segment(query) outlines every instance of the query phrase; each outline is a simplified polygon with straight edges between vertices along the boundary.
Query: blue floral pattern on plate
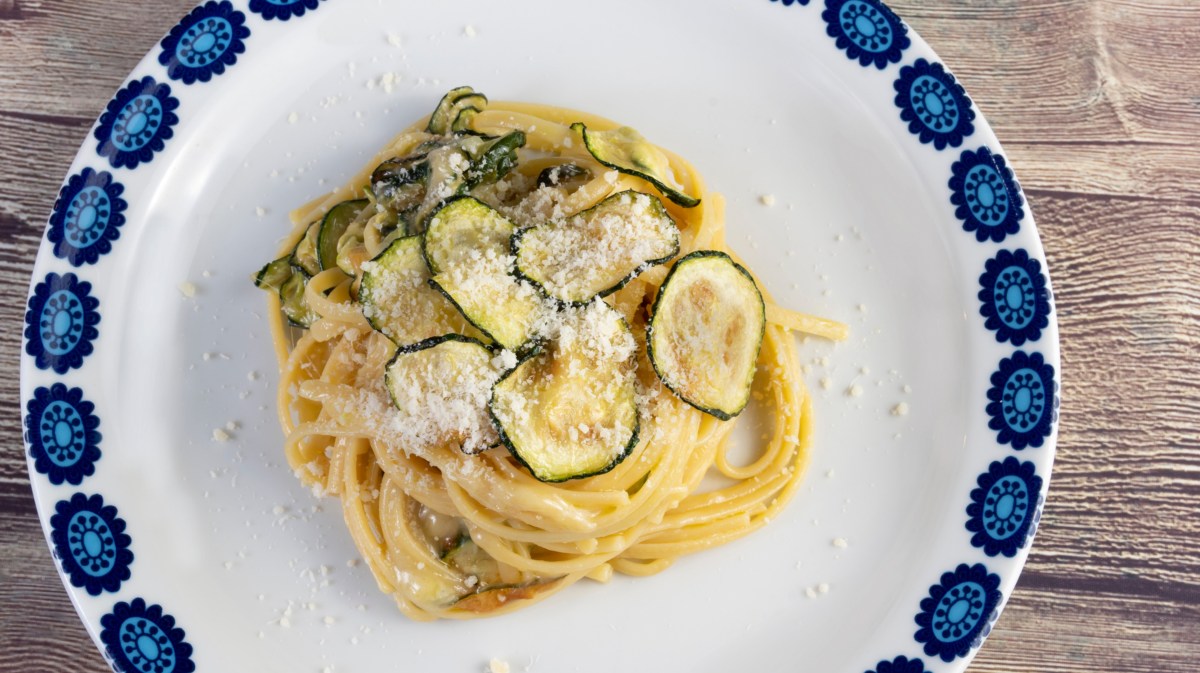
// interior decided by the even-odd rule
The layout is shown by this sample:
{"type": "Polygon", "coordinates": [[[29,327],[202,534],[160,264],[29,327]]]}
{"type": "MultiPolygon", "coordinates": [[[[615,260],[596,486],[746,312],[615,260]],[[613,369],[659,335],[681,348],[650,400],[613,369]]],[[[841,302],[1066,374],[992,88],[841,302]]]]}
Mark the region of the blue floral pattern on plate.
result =
{"type": "Polygon", "coordinates": [[[989,428],[998,431],[997,442],[1011,445],[1013,449],[1021,450],[1027,447],[1040,447],[1051,433],[1053,424],[1057,419],[1057,388],[1053,366],[1045,362],[1041,353],[1028,354],[1017,350],[1010,358],[1003,359],[991,377],[992,386],[987,393],[989,401],[985,411],[991,417],[989,428]]]}
{"type": "Polygon", "coordinates": [[[91,595],[96,596],[106,591],[115,593],[124,581],[129,579],[133,555],[129,548],[131,541],[129,536],[124,533],[126,525],[113,506],[106,506],[101,495],[86,496],[78,492],[69,500],[58,501],[51,519],[51,538],[57,558],[61,561],[64,572],[69,575],[72,585],[85,589],[91,595]]]}
{"type": "Polygon", "coordinates": [[[25,433],[36,471],[45,475],[52,484],[60,485],[65,482],[76,486],[95,472],[95,464],[101,455],[99,447],[101,435],[98,429],[100,422],[94,411],[94,404],[84,399],[82,390],[75,388],[68,389],[63,383],[55,383],[50,388],[38,387],[26,406],[27,413],[24,419],[25,433]]]}
{"type": "Polygon", "coordinates": [[[952,176],[948,182],[951,193],[951,203],[956,206],[956,216],[962,223],[964,231],[974,233],[978,241],[983,242],[990,239],[995,242],[1002,242],[1006,236],[1018,233],[1024,214],[1024,200],[1012,172],[1002,155],[993,153],[985,146],[974,152],[966,149],[952,166],[952,176]]]}
{"type": "Polygon", "coordinates": [[[207,82],[225,72],[226,68],[236,64],[238,55],[245,52],[244,40],[250,36],[250,30],[245,25],[246,17],[227,0],[212,0],[197,7],[169,32],[161,43],[162,49],[158,58],[159,62],[166,67],[168,76],[189,85],[198,82],[207,82]]]}
{"type": "Polygon", "coordinates": [[[1022,462],[1010,456],[1003,461],[992,462],[987,471],[977,478],[978,487],[970,492],[971,503],[966,509],[969,518],[966,524],[967,530],[973,532],[972,545],[983,549],[985,554],[993,557],[1001,554],[1012,558],[1028,542],[1040,498],[1042,479],[1037,474],[1033,462],[1022,462]]]}
{"type": "Polygon", "coordinates": [[[865,673],[927,673],[924,663],[920,658],[910,659],[904,656],[899,656],[890,661],[881,661],[876,664],[874,669],[865,673]]]}
{"type": "Polygon", "coordinates": [[[250,0],[249,7],[250,11],[260,14],[265,19],[270,20],[277,19],[281,21],[286,21],[294,17],[301,17],[308,11],[317,9],[321,0],[250,0]]]}
{"type": "Polygon", "coordinates": [[[55,256],[66,260],[75,267],[96,263],[101,256],[111,251],[113,242],[118,239],[121,227],[125,222],[126,201],[121,198],[125,188],[109,173],[85,168],[81,173],[71,176],[61,190],[54,206],[47,231],[47,238],[52,243],[55,256]]]}
{"type": "Polygon", "coordinates": [[[965,656],[974,648],[978,647],[990,632],[991,624],[996,618],[1001,595],[999,589],[1000,579],[981,564],[970,566],[961,563],[954,572],[943,573],[939,583],[931,586],[927,597],[920,602],[921,612],[914,618],[919,627],[914,637],[918,642],[923,643],[925,655],[938,657],[947,662],[965,656]]]}
{"type": "Polygon", "coordinates": [[[165,613],[160,605],[148,605],[144,599],[136,598],[129,603],[117,603],[110,613],[101,618],[101,629],[100,638],[117,673],[193,673],[195,665],[191,657],[194,648],[186,641],[185,631],[177,627],[173,617],[165,613]]]}
{"type": "Polygon", "coordinates": [[[98,336],[96,325],[100,322],[99,301],[90,295],[91,284],[78,280],[72,272],[62,275],[50,272],[43,282],[37,284],[29,300],[25,320],[26,352],[35,358],[38,369],[51,369],[60,375],[81,366],[85,357],[93,352],[93,342],[98,336]]]}
{"type": "Polygon", "coordinates": [[[864,67],[874,66],[882,71],[890,63],[898,63],[911,42],[907,34],[907,28],[896,14],[879,0],[826,0],[826,8],[821,15],[827,25],[826,31],[829,36],[835,39],[837,47],[845,51],[848,58],[857,61],[864,67]]]}
{"type": "Polygon", "coordinates": [[[996,257],[986,262],[984,271],[979,280],[981,288],[977,296],[981,302],[980,314],[986,319],[985,328],[994,331],[997,342],[1008,341],[1017,346],[1040,339],[1042,332],[1049,324],[1050,306],[1047,282],[1038,260],[1031,257],[1023,248],[1015,251],[1001,250],[996,257]]]}
{"type": "Polygon", "coordinates": [[[139,164],[151,162],[156,154],[164,149],[166,141],[173,137],[173,127],[180,121],[175,112],[180,102],[171,95],[170,85],[156,82],[152,77],[146,76],[129,84],[118,92],[100,118],[99,124],[93,134],[98,143],[97,152],[108,160],[113,167],[135,169],[139,164]]]}
{"type": "Polygon", "coordinates": [[[974,132],[973,122],[975,115],[964,89],[940,63],[931,63],[923,58],[916,60],[913,65],[901,67],[899,76],[893,85],[896,92],[894,102],[901,109],[900,118],[907,123],[909,131],[918,136],[921,143],[932,143],[938,151],[948,146],[957,147],[974,132]]]}

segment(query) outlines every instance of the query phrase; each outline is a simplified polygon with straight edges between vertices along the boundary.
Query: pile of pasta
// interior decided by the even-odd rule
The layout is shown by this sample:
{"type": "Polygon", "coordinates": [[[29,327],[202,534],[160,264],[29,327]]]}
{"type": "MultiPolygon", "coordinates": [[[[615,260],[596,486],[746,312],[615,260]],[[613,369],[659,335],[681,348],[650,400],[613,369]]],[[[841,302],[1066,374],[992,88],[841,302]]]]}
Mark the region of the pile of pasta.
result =
{"type": "Polygon", "coordinates": [[[279,411],[288,462],[298,478],[322,495],[339,498],[349,532],[382,591],[393,596],[402,612],[415,620],[493,616],[526,607],[585,578],[607,583],[614,573],[641,576],[658,573],[683,556],[735,540],[765,526],[789,502],[802,481],[809,455],[812,419],[793,331],[833,339],[845,338],[845,326],[778,307],[758,281],[762,307],[761,341],[755,344],[745,400],[765,425],[756,435],[749,463],[734,461],[733,428],[746,415],[711,410],[669,385],[662,354],[652,361],[647,336],[665,280],[689,253],[721,254],[751,279],[725,241],[724,199],[706,188],[696,170],[680,157],[613,122],[581,112],[533,104],[493,102],[466,87],[447,94],[434,114],[399,134],[344,186],[292,212],[293,231],[257,281],[271,292],[270,322],[280,366],[279,411]],[[389,366],[436,334],[486,349],[498,378],[530,358],[549,352],[544,344],[522,352],[460,311],[401,311],[394,302],[364,303],[371,273],[380,273],[384,254],[401,239],[427,235],[431,220],[454,198],[470,198],[522,229],[576,216],[621,193],[651,197],[677,230],[675,255],[640,266],[607,293],[581,301],[557,301],[563,312],[612,311],[634,336],[627,360],[637,405],[634,437],[612,461],[589,473],[552,479],[518,455],[509,442],[480,441],[470,446],[462,433],[429,437],[412,408],[428,390],[403,403],[389,387],[389,366]],[[416,160],[452,140],[466,147],[492,148],[518,131],[520,136],[482,179],[479,164],[433,169],[412,180],[416,160]],[[596,151],[605,138],[625,157],[596,151]],[[454,184],[453,194],[436,194],[446,179],[454,184]],[[411,207],[401,213],[393,206],[402,196],[411,207]]]}

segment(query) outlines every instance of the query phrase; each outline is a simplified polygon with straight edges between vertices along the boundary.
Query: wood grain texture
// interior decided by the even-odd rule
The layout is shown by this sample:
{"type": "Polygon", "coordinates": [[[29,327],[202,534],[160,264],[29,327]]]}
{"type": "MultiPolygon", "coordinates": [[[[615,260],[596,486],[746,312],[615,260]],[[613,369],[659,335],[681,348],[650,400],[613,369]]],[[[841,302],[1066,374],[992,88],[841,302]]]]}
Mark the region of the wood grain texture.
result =
{"type": "MultiPolygon", "coordinates": [[[[1063,397],[1060,447],[1043,524],[1020,585],[971,671],[1038,673],[1191,673],[1200,669],[1200,150],[1200,5],[1193,0],[899,0],[891,4],[951,66],[1001,138],[1038,219],[1052,272],[1063,339],[1063,397]]],[[[7,374],[0,384],[0,595],[0,662],[0,670],[94,673],[108,670],[73,613],[46,547],[27,489],[16,376],[26,287],[37,244],[62,176],[93,119],[139,59],[191,5],[193,0],[160,0],[131,6],[119,0],[0,0],[0,255],[0,365],[7,374]]]]}

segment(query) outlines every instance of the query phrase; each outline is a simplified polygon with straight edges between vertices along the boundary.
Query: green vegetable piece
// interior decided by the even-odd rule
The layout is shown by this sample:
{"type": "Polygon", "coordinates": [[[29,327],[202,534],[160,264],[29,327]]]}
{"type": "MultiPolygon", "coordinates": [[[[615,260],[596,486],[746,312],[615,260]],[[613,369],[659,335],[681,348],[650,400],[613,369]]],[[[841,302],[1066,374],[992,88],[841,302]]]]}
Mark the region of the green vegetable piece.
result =
{"type": "Polygon", "coordinates": [[[476,92],[470,86],[463,86],[452,89],[444,95],[431,116],[427,129],[430,134],[445,135],[465,129],[453,127],[458,124],[463,111],[469,109],[480,111],[486,108],[488,102],[485,96],[476,92]]]}
{"type": "Polygon", "coordinates": [[[419,204],[424,196],[430,169],[426,153],[421,153],[407,157],[390,159],[382,163],[373,171],[371,179],[371,188],[378,202],[393,212],[400,213],[419,204]]]}
{"type": "Polygon", "coordinates": [[[366,198],[339,203],[332,208],[323,218],[317,238],[317,248],[319,265],[323,270],[337,267],[338,242],[369,202],[366,198]]]}
{"type": "Polygon", "coordinates": [[[320,317],[309,306],[305,298],[305,288],[310,276],[301,268],[293,266],[293,274],[278,288],[283,312],[292,326],[307,329],[320,317]]]}
{"type": "Polygon", "coordinates": [[[580,133],[589,152],[600,163],[612,169],[644,179],[652,184],[672,201],[681,206],[690,208],[700,204],[700,199],[684,194],[682,186],[675,182],[667,156],[657,147],[649,142],[637,131],[628,127],[621,127],[608,131],[589,131],[584,123],[576,122],[570,127],[580,133]]]}
{"type": "Polygon", "coordinates": [[[701,249],[680,259],[671,270],[658,292],[648,326],[646,339],[649,358],[660,380],[685,402],[721,420],[733,418],[743,411],[749,400],[758,356],[765,330],[765,303],[750,273],[722,252],[701,249]]]}
{"type": "Polygon", "coordinates": [[[457,334],[448,334],[423,341],[400,349],[386,367],[385,382],[397,413],[404,421],[407,432],[411,432],[418,440],[433,437],[438,444],[454,444],[465,453],[473,455],[498,444],[497,436],[487,413],[488,394],[496,379],[496,369],[491,365],[494,353],[479,341],[457,334]],[[429,413],[429,405],[436,405],[437,413],[429,413]]]}
{"type": "Polygon", "coordinates": [[[321,226],[321,222],[315,222],[310,225],[293,250],[290,262],[293,266],[300,268],[309,276],[315,275],[321,271],[321,267],[317,250],[317,241],[321,226]]]}
{"type": "Polygon", "coordinates": [[[526,466],[537,479],[546,482],[557,482],[597,475],[612,469],[629,455],[638,442],[639,418],[636,400],[636,343],[631,331],[619,313],[600,300],[586,307],[572,309],[558,337],[547,348],[527,357],[495,383],[489,408],[503,443],[517,460],[526,466]]]}
{"type": "Polygon", "coordinates": [[[662,263],[675,256],[679,249],[679,230],[660,200],[654,196],[633,191],[627,191],[610,196],[591,208],[573,217],[552,221],[516,232],[512,240],[517,272],[523,277],[540,286],[547,295],[561,301],[578,303],[615,292],[650,266],[662,263]]]}
{"type": "Polygon", "coordinates": [[[562,187],[569,190],[575,189],[591,180],[592,176],[589,170],[573,163],[568,163],[549,167],[540,172],[536,184],[540,187],[562,187]]]}
{"type": "Polygon", "coordinates": [[[382,252],[372,260],[363,264],[359,298],[365,316],[372,327],[399,345],[404,346],[447,333],[461,330],[465,325],[455,306],[442,294],[429,285],[430,274],[421,251],[421,236],[409,236],[395,240],[382,252]]]}
{"type": "Polygon", "coordinates": [[[272,261],[262,267],[255,276],[255,287],[277,293],[284,283],[292,276],[291,255],[289,254],[272,261]]]}
{"type": "Polygon", "coordinates": [[[510,172],[518,163],[517,149],[525,145],[526,137],[522,131],[514,131],[497,139],[490,141],[479,150],[474,161],[466,173],[466,190],[498,181],[510,172]]]}
{"type": "Polygon", "coordinates": [[[449,201],[429,217],[424,239],[424,256],[433,274],[431,283],[451,301],[472,324],[505,348],[515,351],[523,349],[532,337],[535,322],[546,306],[535,288],[519,280],[510,273],[511,257],[508,243],[516,227],[498,212],[474,198],[463,196],[449,201]]]}

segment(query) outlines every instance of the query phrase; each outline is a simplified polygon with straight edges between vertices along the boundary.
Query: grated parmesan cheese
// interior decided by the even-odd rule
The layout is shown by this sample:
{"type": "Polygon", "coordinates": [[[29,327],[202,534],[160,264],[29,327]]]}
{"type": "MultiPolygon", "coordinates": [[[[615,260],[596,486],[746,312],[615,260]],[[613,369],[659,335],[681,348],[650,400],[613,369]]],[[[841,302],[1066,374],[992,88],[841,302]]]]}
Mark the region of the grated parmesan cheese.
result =
{"type": "Polygon", "coordinates": [[[411,353],[397,360],[389,367],[387,381],[393,406],[382,419],[389,434],[406,447],[428,449],[451,442],[461,445],[469,453],[495,444],[498,439],[487,412],[492,387],[503,371],[492,363],[502,364],[509,359],[502,356],[491,358],[476,344],[448,341],[433,347],[411,353]]]}
{"type": "Polygon", "coordinates": [[[533,273],[549,293],[561,299],[577,300],[617,285],[623,280],[636,274],[650,262],[668,256],[677,247],[678,231],[674,223],[657,202],[647,195],[627,192],[607,199],[588,211],[567,219],[562,219],[528,230],[521,238],[519,255],[523,272],[533,273]]]}

